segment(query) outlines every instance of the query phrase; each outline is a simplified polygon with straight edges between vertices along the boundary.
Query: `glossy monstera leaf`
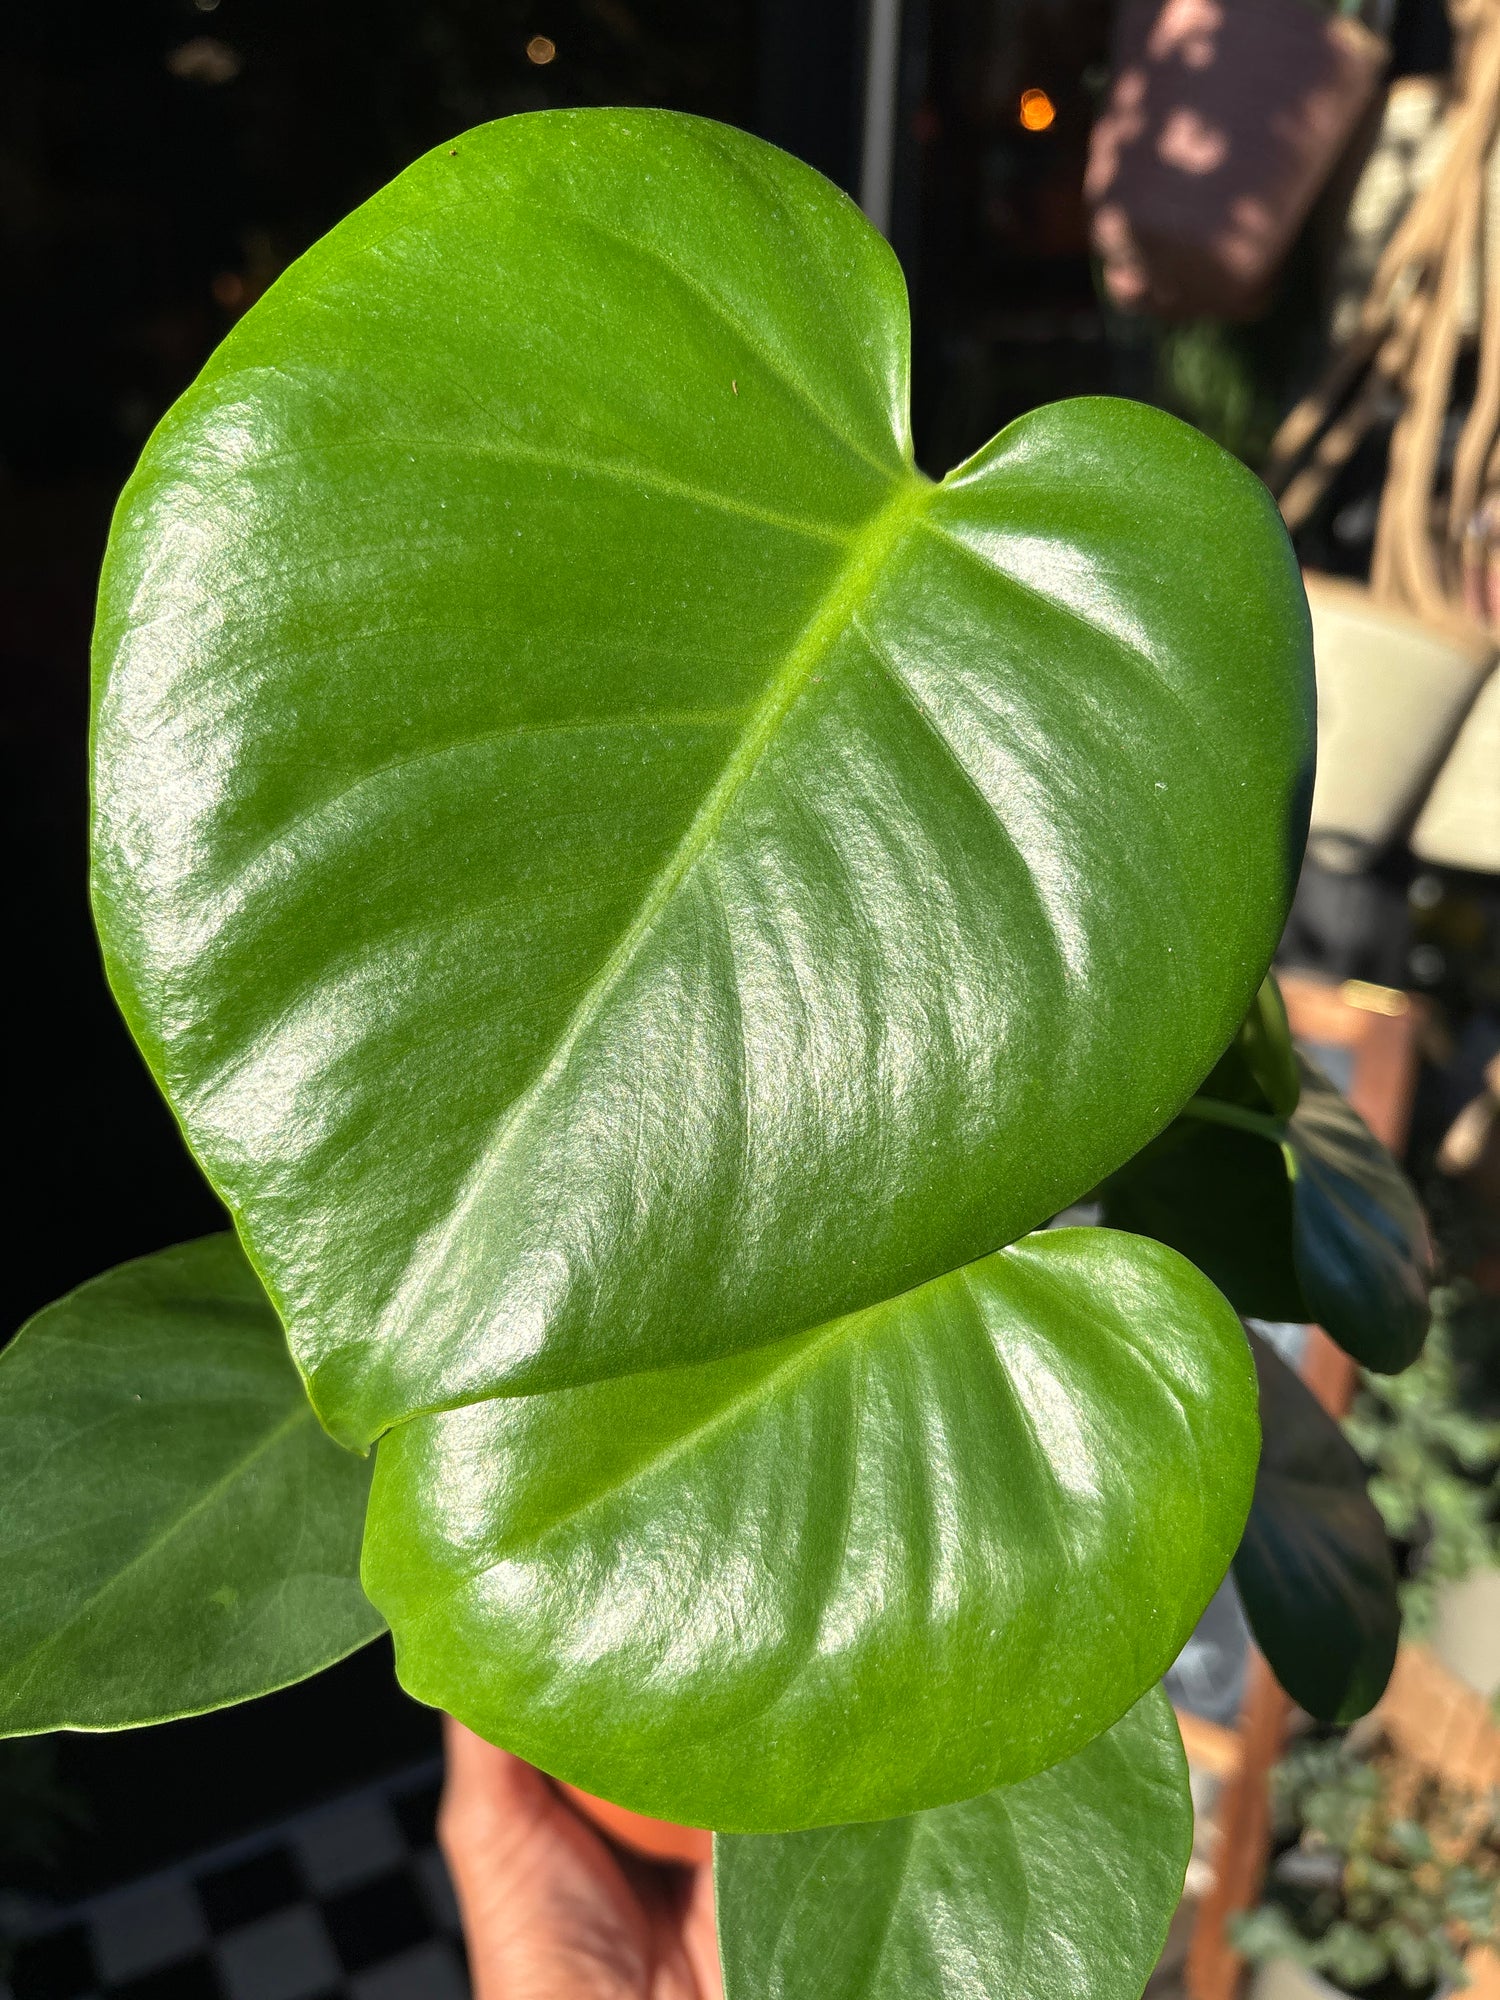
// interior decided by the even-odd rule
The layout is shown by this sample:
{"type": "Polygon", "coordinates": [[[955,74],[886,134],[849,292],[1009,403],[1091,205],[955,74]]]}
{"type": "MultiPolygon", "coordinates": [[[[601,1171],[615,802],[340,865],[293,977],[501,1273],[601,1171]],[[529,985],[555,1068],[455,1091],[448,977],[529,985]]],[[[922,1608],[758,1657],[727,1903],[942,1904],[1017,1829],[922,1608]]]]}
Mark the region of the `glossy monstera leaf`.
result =
{"type": "Polygon", "coordinates": [[[1289,1117],[1204,1091],[1171,1126],[1108,1183],[1103,1218],[1112,1226],[1154,1236],[1190,1256],[1248,1317],[1316,1322],[1363,1366],[1394,1373],[1413,1361],[1426,1335],[1431,1249],[1420,1207],[1405,1177],[1354,1110],[1310,1063],[1302,1061],[1300,1095],[1289,1117]]]}
{"type": "Polygon", "coordinates": [[[1304,1709],[1321,1720],[1346,1725],[1368,1711],[1383,1693],[1394,1663],[1400,1628],[1396,1573],[1384,1525],[1366,1490],[1367,1470],[1338,1427],[1299,1378],[1261,1338],[1250,1335],[1260,1387],[1262,1452],[1250,1517],[1234,1565],[1236,1585],[1256,1639],[1281,1684],[1304,1709]]]}
{"type": "Polygon", "coordinates": [[[122,1727],[200,1712],[267,1692],[318,1671],[379,1634],[381,1620],[360,1589],[357,1570],[370,1467],[329,1440],[308,1404],[275,1315],[231,1236],[214,1236],[123,1265],[37,1314],[0,1358],[0,1483],[6,1532],[0,1547],[0,1734],[122,1727]]]}
{"type": "Polygon", "coordinates": [[[716,1841],[716,1880],[727,2000],[1049,2000],[1137,2000],[1159,1954],[1182,1886],[1192,1838],[1192,1808],[1177,1727],[1164,1695],[1154,1690],[1108,1733],[1067,1761],[1028,1781],[935,1811],[879,1823],[768,1837],[727,1837],[716,1841]]]}
{"type": "Polygon", "coordinates": [[[1099,399],[1025,416],[938,486],[914,472],[907,424],[907,306],[896,260],[851,204],[806,167],[737,131],[664,113],[583,111],[506,119],[424,157],[298,262],[244,318],[153,438],[116,517],[97,622],[95,896],[110,972],[130,1023],[269,1285],[324,1420],[356,1444],[421,1411],[664,1371],[808,1338],[1018,1238],[1132,1154],[1176,1111],[1227,1041],[1270,957],[1299,855],[1313,713],[1307,614],[1289,544],[1263,487],[1199,434],[1152,410],[1099,399]]]}
{"type": "Polygon", "coordinates": [[[1250,1496],[1257,1450],[1253,1369],[1238,1321],[1198,1272],[1161,1246],[1099,1230],[1055,1230],[856,1316],[741,1355],[564,1390],[498,1398],[401,1425],[380,1442],[366,1547],[365,1585],[391,1622],[405,1686],[560,1777],[660,1818],[754,1831],[879,1818],[957,1799],[1055,1764],[1119,1718],[1174,1658],[1233,1554],[1250,1496]]]}

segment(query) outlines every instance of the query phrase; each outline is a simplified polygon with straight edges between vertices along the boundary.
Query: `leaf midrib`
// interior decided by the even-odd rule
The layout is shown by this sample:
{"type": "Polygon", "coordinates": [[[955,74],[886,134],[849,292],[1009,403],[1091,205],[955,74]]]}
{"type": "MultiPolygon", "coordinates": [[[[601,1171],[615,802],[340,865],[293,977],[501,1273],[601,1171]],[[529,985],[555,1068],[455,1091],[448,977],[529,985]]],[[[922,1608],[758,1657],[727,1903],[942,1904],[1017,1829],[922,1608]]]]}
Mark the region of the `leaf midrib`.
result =
{"type": "Polygon", "coordinates": [[[155,1557],[247,1474],[251,1467],[275,1449],[303,1423],[317,1424],[312,1406],[299,1396],[297,1405],[185,1509],[145,1543],[135,1554],[69,1612],[68,1616],[8,1669],[0,1688],[12,1702],[22,1698],[34,1679],[40,1662],[104,1600],[142,1566],[155,1557]]]}
{"type": "MultiPolygon", "coordinates": [[[[791,1350],[785,1358],[713,1408],[707,1416],[670,1439],[662,1448],[632,1463],[620,1476],[588,1493],[584,1499],[554,1514],[539,1530],[515,1538],[531,1559],[583,1519],[648,1480],[656,1478],[696,1450],[706,1438],[733,1426],[746,1412],[770,1401],[813,1363],[820,1362],[831,1347],[864,1337],[888,1300],[790,1336],[782,1344],[791,1350]]],[[[487,1548],[481,1559],[452,1583],[452,1595],[514,1552],[507,1547],[487,1548]]],[[[938,1285],[959,1274],[949,1274],[932,1282],[938,1285]]]]}
{"type": "MultiPolygon", "coordinates": [[[[744,733],[677,844],[648,887],[633,918],[589,984],[555,1040],[545,1064],[507,1104],[437,1234],[404,1270],[395,1297],[408,1296],[439,1268],[487,1182],[520,1129],[528,1110],[551,1080],[563,1070],[579,1040],[619,984],[665,909],[707,848],[826,653],[852,623],[891,554],[937,488],[915,470],[904,480],[894,482],[886,502],[850,538],[848,556],[751,714],[744,733]]],[[[448,1408],[490,1399],[487,1390],[442,1406],[448,1408]]]]}

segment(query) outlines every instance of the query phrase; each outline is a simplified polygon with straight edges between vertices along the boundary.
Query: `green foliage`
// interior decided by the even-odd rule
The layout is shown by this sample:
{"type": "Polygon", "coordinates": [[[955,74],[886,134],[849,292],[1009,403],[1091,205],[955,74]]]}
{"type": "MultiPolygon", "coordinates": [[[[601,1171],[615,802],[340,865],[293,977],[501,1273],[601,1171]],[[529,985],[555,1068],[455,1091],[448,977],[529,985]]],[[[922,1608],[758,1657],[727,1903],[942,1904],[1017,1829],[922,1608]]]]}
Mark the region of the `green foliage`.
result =
{"type": "Polygon", "coordinates": [[[1418,1569],[1402,1590],[1404,1614],[1418,1636],[1430,1628],[1435,1590],[1439,1582],[1460,1580],[1479,1567],[1500,1563],[1500,1525],[1496,1518],[1496,1481],[1500,1468],[1500,1421],[1476,1408],[1455,1354],[1455,1332],[1479,1301],[1471,1285],[1455,1284],[1433,1294],[1434,1322],[1423,1354],[1414,1366],[1399,1376],[1365,1375],[1344,1429],[1371,1471],[1370,1493],[1393,1537],[1419,1547],[1418,1569]]]}
{"type": "Polygon", "coordinates": [[[1286,406],[1283,385],[1284,360],[1275,341],[1268,343],[1263,325],[1242,326],[1200,319],[1180,325],[1165,325],[1158,329],[1156,355],[1157,394],[1163,406],[1176,411],[1246,463],[1260,464],[1286,406]]]}
{"type": "Polygon", "coordinates": [[[103,578],[96,646],[94,895],[110,973],[128,1019],[269,1285],[324,1421],[358,1445],[423,1411],[727,1356],[863,1310],[1016,1240],[1133,1153],[1192,1090],[1239,1021],[1279,933],[1302,835],[1312,724],[1307,618],[1288,541],[1264,489],[1200,437],[1157,412],[1100,399],[1030,413],[936,487],[911,466],[905,288],[892,255],[853,207],[810,170],[737,132],[663,114],[582,112],[505,120],[427,156],[317,245],[246,315],[156,434],[120,505],[103,578]]]}
{"type": "Polygon", "coordinates": [[[1251,1344],[1259,1379],[1262,1447],[1253,1506],[1233,1568],[1245,1611],[1258,1643],[1282,1685],[1303,1708],[1324,1721],[1347,1723],[1368,1711],[1382,1695],[1394,1663],[1400,1628],[1395,1569],[1384,1526],[1366,1490],[1365,1467],[1310,1391],[1263,1340],[1252,1333],[1251,1344]]]}
{"type": "Polygon", "coordinates": [[[1432,1251],[1420,1204],[1399,1168],[1354,1111],[1310,1062],[1297,1057],[1299,1091],[1292,1097],[1284,1059],[1292,1056],[1283,1018],[1264,1000],[1259,1011],[1179,1118],[1106,1184],[1103,1219],[1112,1226],[1155,1236],[1190,1256],[1224,1291],[1242,1314],[1262,1319],[1315,1322],[1364,1365],[1392,1373],[1404,1368],[1419,1354],[1428,1323],[1432,1251]]]}
{"type": "Polygon", "coordinates": [[[401,1426],[381,1444],[366,1546],[365,1585],[391,1622],[405,1685],[548,1769],[663,1818],[744,1831],[888,1818],[1022,1779],[1071,1754],[1127,1710],[1175,1657],[1232,1554],[1245,1517],[1257,1446],[1252,1367],[1232,1312],[1191,1266],[1158,1246],[1096,1230],[1055,1230],[853,1319],[707,1366],[638,1374],[547,1396],[494,1399],[401,1426]]]}
{"type": "Polygon", "coordinates": [[[815,1990],[821,2000],[910,2000],[917,1994],[1013,1993],[1034,2000],[1137,2000],[1160,1951],[1192,1847],[1192,1806],[1175,1722],[1165,1697],[1156,1689],[1107,1733],[1063,1763],[1023,1783],[919,1816],[780,1836],[738,1836],[716,1842],[716,1880],[727,2000],[790,2000],[815,1990]]]}
{"type": "MultiPolygon", "coordinates": [[[[1280,992],[1269,975],[1238,1032],[1193,1100],[1170,1126],[1105,1185],[1103,1220],[1174,1245],[1211,1277],[1244,1315],[1271,1320],[1317,1321],[1351,1353],[1399,1369],[1419,1351],[1427,1323],[1431,1250],[1420,1206],[1401,1172],[1346,1102],[1293,1047],[1280,992]]],[[[1301,1704],[1322,1720],[1349,1722],[1378,1700],[1392,1665],[1399,1626],[1395,1577],[1381,1522],[1366,1496],[1362,1469],[1326,1416],[1270,1351],[1257,1342],[1264,1441],[1255,1502],[1235,1567],[1242,1597],[1256,1637],[1282,1682],[1301,1704]]]]}
{"type": "MultiPolygon", "coordinates": [[[[378,1628],[352,1573],[369,1467],[329,1441],[378,1448],[362,1561],[409,1687],[556,1772],[632,1806],[717,1827],[731,1992],[969,1994],[1003,1973],[1037,1994],[1138,1991],[1180,1886],[1188,1820],[1179,1746],[1154,1684],[1206,1602],[1241,1534],[1258,1453],[1253,1367],[1220,1283],[1266,1273],[1366,1357],[1396,1364],[1421,1340],[1421,1225],[1392,1166],[1316,1077],[1298,1081],[1268,964],[1299,859],[1312,748],[1311,644],[1295,561],[1266,492],[1206,441],[1159,413],[1099,399],[1032,412],[936,485],[912,466],[904,285],[887,247],[816,174],[738,132],[653,112],[580,112],[505,120],[424,158],[295,265],[244,319],[152,440],[115,519],[96,632],[94,895],[107,966],[127,1017],[276,1308],[226,1239],[130,1266],[50,1309],[3,1362],[0,1432],[24,1531],[0,1562],[0,1723],[105,1726],[232,1700],[312,1670],[378,1628]],[[1129,1159],[1141,1227],[1032,1233],[1129,1159]],[[1152,1176],[1203,1143],[1207,1168],[1164,1192],[1152,1176]]],[[[1388,1640],[1368,1513],[1293,1385],[1262,1383],[1278,1412],[1244,1564],[1261,1621],[1316,1630],[1328,1654],[1312,1698],[1341,1713],[1369,1694],[1388,1640]]]]}
{"type": "Polygon", "coordinates": [[[1296,1114],[1303,1090],[1303,1072],[1292,1037],[1284,1000],[1274,974],[1266,974],[1236,1034],[1199,1092],[1202,1099],[1219,1099],[1288,1120],[1296,1114]]]}
{"type": "Polygon", "coordinates": [[[1432,1248],[1423,1213],[1410,1184],[1352,1107],[1310,1063],[1303,1062],[1303,1096],[1288,1123],[1283,1152],[1292,1186],[1294,1263],[1307,1311],[1300,1316],[1314,1321],[1363,1365],[1393,1374],[1405,1368],[1419,1355],[1429,1322],[1432,1248]]]}
{"type": "Polygon", "coordinates": [[[1274,1861],[1263,1906],[1233,1927],[1235,1945],[1253,1961],[1288,1956],[1354,1991],[1390,1974],[1417,1991],[1441,1980],[1463,1984],[1463,1950],[1500,1937],[1500,1800],[1476,1800],[1411,1769],[1391,1752],[1336,1739],[1301,1741],[1272,1776],[1277,1831],[1296,1843],[1274,1861]]]}
{"type": "Polygon", "coordinates": [[[326,1437],[307,1402],[276,1319],[232,1238],[222,1235],[161,1252],[98,1278],[36,1315],[0,1358],[0,1482],[7,1531],[0,1547],[0,1734],[126,1727],[234,1703],[309,1676],[377,1635],[382,1623],[358,1587],[357,1562],[370,1468],[326,1437]]]}
{"type": "Polygon", "coordinates": [[[96,643],[94,895],[109,970],[129,1021],[268,1285],[321,1417],[346,1442],[382,1440],[367,1565],[409,1685],[622,1801],[746,1828],[944,1803],[1039,1768],[1122,1715],[1166,1664],[1231,1550],[1254,1468],[1251,1372],[1220,1301],[1174,1261],[1105,1238],[979,1262],[1084,1192],[1158,1130],[1222,1051],[1265,971],[1300,854],[1313,721],[1308,626],[1294,559],[1265,490],[1202,438],[1157,412],[1102,400],[1031,413],[936,486],[913,470],[907,416],[908,330],[900,270],[855,208],[808,169],[740,133],[663,113],[582,112],[503,120],[422,159],[296,264],[244,319],[155,435],[120,505],[104,575],[96,643]],[[997,1681],[1035,1645],[1049,1672],[997,1681]]]}

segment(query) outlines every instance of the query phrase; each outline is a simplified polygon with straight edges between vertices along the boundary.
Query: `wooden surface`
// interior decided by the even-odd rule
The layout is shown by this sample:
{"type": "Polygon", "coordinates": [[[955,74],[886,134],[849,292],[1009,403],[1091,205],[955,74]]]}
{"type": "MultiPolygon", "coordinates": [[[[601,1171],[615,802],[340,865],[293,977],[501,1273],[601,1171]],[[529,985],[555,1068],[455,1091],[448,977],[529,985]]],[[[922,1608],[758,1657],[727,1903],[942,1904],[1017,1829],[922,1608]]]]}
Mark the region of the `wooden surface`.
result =
{"type": "Polygon", "coordinates": [[[1500,1729],[1486,1699],[1456,1676],[1424,1646],[1411,1644],[1402,1646],[1394,1673],[1377,1712],[1395,1748],[1415,1765],[1481,1798],[1500,1785],[1500,1729]]]}
{"type": "Polygon", "coordinates": [[[1242,1741],[1238,1729],[1226,1727],[1178,1709],[1176,1717],[1185,1752],[1191,1766],[1204,1771],[1222,1782],[1230,1778],[1238,1771],[1243,1755],[1242,1741]]]}
{"type": "Polygon", "coordinates": [[[1253,1906],[1259,1894],[1270,1838],[1269,1772],[1280,1757],[1291,1706],[1260,1652],[1252,1650],[1238,1732],[1241,1744],[1239,1768],[1220,1796],[1213,1882],[1201,1901],[1185,1966],[1185,1987],[1190,2000],[1233,2000],[1244,1964],[1228,1938],[1227,1924],[1233,1916],[1253,1906]]]}
{"type": "MultiPolygon", "coordinates": [[[[1392,1678],[1377,1712],[1396,1750],[1413,1763],[1482,1800],[1500,1784],[1500,1728],[1487,1700],[1452,1673],[1423,1645],[1402,1646],[1392,1678]]],[[[1488,1949],[1475,1949],[1465,1960],[1470,1983],[1464,1990],[1465,2000],[1500,2000],[1500,1956],[1488,1949]]]]}
{"type": "MultiPolygon", "coordinates": [[[[1268,1775],[1282,1754],[1292,1707],[1261,1655],[1253,1649],[1237,1732],[1241,1755],[1220,1796],[1213,1884],[1202,1899],[1186,1961],[1185,1984],[1190,2000],[1233,2000],[1242,1983],[1244,1964],[1227,1937],[1229,1920],[1258,1902],[1271,1836],[1268,1775]]],[[[1398,1158],[1404,1149],[1416,1084],[1421,1003],[1398,991],[1354,981],[1337,984],[1290,973],[1279,976],[1293,1034],[1303,1043],[1351,1050],[1354,1063],[1347,1096],[1376,1135],[1398,1158]]],[[[1311,1329],[1301,1369],[1303,1379],[1335,1418],[1346,1413],[1358,1379],[1354,1363],[1317,1328],[1311,1329]]],[[[1500,1988],[1482,1999],[1500,2000],[1500,1988]]]]}

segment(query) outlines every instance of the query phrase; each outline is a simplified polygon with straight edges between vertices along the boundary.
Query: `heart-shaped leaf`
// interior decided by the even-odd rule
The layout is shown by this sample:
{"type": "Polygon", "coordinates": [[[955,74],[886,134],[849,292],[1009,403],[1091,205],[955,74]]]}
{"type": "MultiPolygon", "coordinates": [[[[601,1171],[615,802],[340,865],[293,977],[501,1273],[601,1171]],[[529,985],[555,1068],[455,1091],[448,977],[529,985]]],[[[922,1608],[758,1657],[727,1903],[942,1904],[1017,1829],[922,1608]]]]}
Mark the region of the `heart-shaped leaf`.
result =
{"type": "Polygon", "coordinates": [[[1088,400],[1030,414],[936,487],[913,471],[907,423],[907,318],[899,267],[853,206],[809,169],[739,132],[666,113],[582,111],[503,120],[423,158],[309,253],[246,316],[153,438],[116,517],[97,624],[95,896],[109,968],[129,1021],[270,1287],[321,1414],[357,1443],[416,1411],[666,1369],[805,1336],[1014,1241],[1130,1155],[1177,1109],[1223,1047],[1269,960],[1299,856],[1312,730],[1311,642],[1291,548],[1263,487],[1200,435],[1147,408],[1088,400]]]}
{"type": "Polygon", "coordinates": [[[1249,1501],[1257,1452],[1254,1377],[1242,1331],[1226,1303],[1191,1266],[1160,1246],[1101,1230],[1053,1230],[858,1316],[738,1356],[566,1390],[495,1399],[399,1426],[380,1443],[366,1546],[365,1585],[392,1625],[404,1685],[558,1776],[659,1818],[754,1831],[885,1817],[974,1794],[1066,1758],[1123,1714],[1174,1658],[1231,1558],[1249,1501]]]}
{"type": "Polygon", "coordinates": [[[119,1267],[48,1307],[25,1326],[0,1359],[0,1481],[6,1530],[0,1549],[0,1734],[124,1727],[206,1711],[309,1677],[379,1634],[383,1624],[358,1584],[358,1555],[371,1469],[326,1436],[308,1403],[275,1315],[231,1235],[208,1237],[119,1267]]]}
{"type": "Polygon", "coordinates": [[[1193,1815],[1182,1748],[1169,1703],[1155,1689],[1105,1735],[1065,1762],[1027,1781],[939,1810],[884,1822],[773,1836],[720,1838],[714,1846],[726,2000],[1081,2000],[1137,2000],[1160,1953],[1183,1883],[1192,1837],[1193,1815]]]}
{"type": "Polygon", "coordinates": [[[1368,1496],[1366,1470],[1356,1452],[1302,1381],[1259,1336],[1250,1336],[1259,1381],[1262,1446],[1254,1499],[1243,1540],[1234,1560],[1235,1581],[1255,1637],[1281,1684],[1304,1709],[1322,1720],[1346,1725],[1371,1708],[1383,1692],[1393,1666],[1401,1627],[1397,1582],[1389,1541],[1379,1514],[1368,1496]]]}
{"type": "Polygon", "coordinates": [[[1428,1323],[1432,1251],[1419,1204],[1402,1172],[1352,1108],[1312,1064],[1300,1059],[1301,1088],[1295,1110],[1285,1119],[1206,1093],[1110,1181],[1105,1190],[1104,1219],[1110,1226],[1156,1237],[1191,1257],[1247,1317],[1315,1322],[1360,1363],[1379,1372],[1397,1372],[1419,1353],[1428,1323]]]}

